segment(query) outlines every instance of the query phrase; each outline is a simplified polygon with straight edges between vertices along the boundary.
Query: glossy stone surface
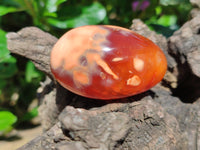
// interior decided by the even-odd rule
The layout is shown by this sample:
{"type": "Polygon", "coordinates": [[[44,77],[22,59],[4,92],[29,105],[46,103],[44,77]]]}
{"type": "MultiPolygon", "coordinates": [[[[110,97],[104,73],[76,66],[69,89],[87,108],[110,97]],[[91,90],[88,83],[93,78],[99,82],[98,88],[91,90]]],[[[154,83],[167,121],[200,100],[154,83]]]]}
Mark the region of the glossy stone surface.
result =
{"type": "Polygon", "coordinates": [[[63,35],[55,45],[51,53],[51,70],[57,81],[65,88],[79,95],[96,99],[103,99],[107,100],[112,99],[116,99],[131,96],[148,90],[162,80],[167,68],[167,62],[165,56],[158,46],[148,39],[130,30],[116,26],[104,25],[94,25],[90,26],[84,26],[73,29],[63,35]]]}

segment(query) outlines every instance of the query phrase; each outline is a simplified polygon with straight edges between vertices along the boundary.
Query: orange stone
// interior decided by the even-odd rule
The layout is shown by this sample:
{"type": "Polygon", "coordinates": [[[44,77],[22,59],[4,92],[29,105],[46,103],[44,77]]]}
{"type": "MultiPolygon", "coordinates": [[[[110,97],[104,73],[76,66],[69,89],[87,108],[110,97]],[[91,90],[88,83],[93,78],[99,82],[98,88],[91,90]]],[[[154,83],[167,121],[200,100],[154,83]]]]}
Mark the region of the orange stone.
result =
{"type": "Polygon", "coordinates": [[[131,96],[146,91],[161,81],[166,72],[167,66],[166,57],[158,46],[148,39],[130,30],[116,26],[104,25],[93,25],[89,26],[84,26],[73,29],[63,35],[55,45],[51,53],[51,71],[58,82],[67,89],[79,95],[84,96],[89,98],[109,100],[110,99],[116,99],[131,96]]]}

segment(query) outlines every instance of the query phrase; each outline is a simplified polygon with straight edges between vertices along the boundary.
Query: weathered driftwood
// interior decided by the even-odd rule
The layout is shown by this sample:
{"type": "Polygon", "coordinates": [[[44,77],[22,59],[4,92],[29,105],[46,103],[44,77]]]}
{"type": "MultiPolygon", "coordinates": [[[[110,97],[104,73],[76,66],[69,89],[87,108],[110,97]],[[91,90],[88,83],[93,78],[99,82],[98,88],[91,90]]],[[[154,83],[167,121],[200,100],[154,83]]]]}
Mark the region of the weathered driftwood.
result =
{"type": "MultiPolygon", "coordinates": [[[[165,84],[165,88],[161,83],[149,91],[142,94],[124,99],[109,101],[105,101],[89,99],[73,94],[51,80],[53,77],[50,71],[49,61],[51,48],[58,39],[34,27],[27,27],[16,33],[10,33],[7,35],[8,41],[8,47],[11,52],[28,58],[33,61],[38,69],[44,72],[49,76],[42,86],[43,90],[39,95],[41,103],[39,111],[42,122],[44,133],[20,148],[20,150],[29,149],[41,149],[78,150],[83,149],[99,150],[114,149],[118,150],[125,149],[164,149],[184,150],[189,149],[194,150],[200,148],[200,103],[199,101],[192,104],[184,103],[177,97],[172,96],[175,89],[180,90],[181,84],[185,82],[183,71],[190,75],[190,81],[199,82],[198,69],[193,67],[193,61],[198,66],[198,61],[194,60],[200,57],[198,43],[199,39],[198,32],[193,32],[200,23],[200,22],[192,20],[185,25],[170,38],[168,43],[166,38],[149,30],[147,26],[139,20],[134,20],[131,29],[149,38],[159,45],[167,56],[169,69],[162,83],[165,84]],[[185,41],[181,34],[185,26],[191,26],[193,27],[185,31],[185,41]],[[187,53],[184,48],[189,45],[194,50],[187,53]],[[182,54],[188,66],[182,64],[182,54]],[[195,59],[192,61],[191,53],[195,52],[195,59]],[[194,40],[187,41],[188,38],[194,38],[194,40]],[[186,33],[191,30],[190,36],[186,33]]],[[[199,90],[197,84],[185,84],[186,91],[191,88],[199,90]]],[[[196,97],[188,97],[188,102],[194,101],[200,97],[197,92],[196,97]]]]}
{"type": "Polygon", "coordinates": [[[38,69],[44,72],[51,77],[52,77],[52,75],[50,69],[50,53],[53,45],[56,43],[57,39],[57,38],[53,36],[48,33],[43,32],[39,29],[35,27],[28,27],[30,28],[25,28],[16,33],[12,32],[12,33],[7,34],[7,38],[8,48],[11,52],[25,57],[31,60],[35,65],[38,69]]]}
{"type": "Polygon", "coordinates": [[[62,112],[59,116],[59,123],[57,124],[47,132],[41,136],[32,141],[32,143],[23,146],[20,150],[26,149],[30,149],[30,144],[32,145],[31,149],[51,149],[55,148],[61,150],[79,150],[94,149],[99,150],[114,149],[118,150],[127,149],[133,149],[137,150],[146,149],[186,149],[187,142],[181,132],[180,133],[179,125],[175,118],[164,111],[164,109],[157,103],[152,100],[151,97],[147,97],[141,101],[136,102],[132,103],[126,103],[119,105],[112,111],[109,109],[103,107],[104,112],[99,112],[98,108],[92,110],[80,109],[76,109],[71,106],[67,106],[62,112]],[[65,137],[63,134],[64,131],[65,137]]]}
{"type": "Polygon", "coordinates": [[[179,30],[174,33],[174,35],[169,38],[169,52],[176,60],[177,64],[178,65],[172,68],[172,69],[173,74],[178,78],[178,88],[174,90],[175,94],[182,98],[182,100],[187,101],[187,103],[189,98],[191,102],[195,101],[199,96],[200,98],[200,11],[195,17],[183,25],[179,30]]]}

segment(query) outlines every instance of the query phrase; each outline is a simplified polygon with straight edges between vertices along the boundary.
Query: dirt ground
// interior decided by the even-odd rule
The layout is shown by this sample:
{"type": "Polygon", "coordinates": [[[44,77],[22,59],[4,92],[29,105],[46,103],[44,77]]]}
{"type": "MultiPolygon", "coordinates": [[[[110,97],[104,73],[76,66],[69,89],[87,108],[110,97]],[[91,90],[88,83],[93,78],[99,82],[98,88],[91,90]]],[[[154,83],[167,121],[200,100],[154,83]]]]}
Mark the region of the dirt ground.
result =
{"type": "Polygon", "coordinates": [[[42,128],[43,127],[39,126],[34,128],[23,130],[18,130],[17,133],[18,136],[12,140],[2,141],[0,141],[0,150],[15,150],[25,144],[29,141],[36,137],[37,136],[41,134],[42,134],[42,128]]]}

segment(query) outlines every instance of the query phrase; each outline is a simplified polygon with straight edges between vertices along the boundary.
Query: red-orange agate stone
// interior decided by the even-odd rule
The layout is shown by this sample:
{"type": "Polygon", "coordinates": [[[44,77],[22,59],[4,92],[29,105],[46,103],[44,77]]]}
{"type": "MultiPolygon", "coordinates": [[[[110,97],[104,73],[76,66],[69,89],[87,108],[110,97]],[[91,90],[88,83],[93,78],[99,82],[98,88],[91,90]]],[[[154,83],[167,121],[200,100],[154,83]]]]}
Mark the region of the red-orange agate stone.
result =
{"type": "Polygon", "coordinates": [[[116,99],[126,97],[140,93],[149,89],[162,80],[167,68],[167,62],[165,57],[160,48],[148,39],[130,30],[116,26],[104,25],[92,25],[90,26],[84,26],[73,29],[63,35],[55,45],[51,53],[51,69],[53,74],[57,80],[62,86],[71,91],[82,96],[97,99],[103,99],[107,100],[112,99],[116,99]]]}

